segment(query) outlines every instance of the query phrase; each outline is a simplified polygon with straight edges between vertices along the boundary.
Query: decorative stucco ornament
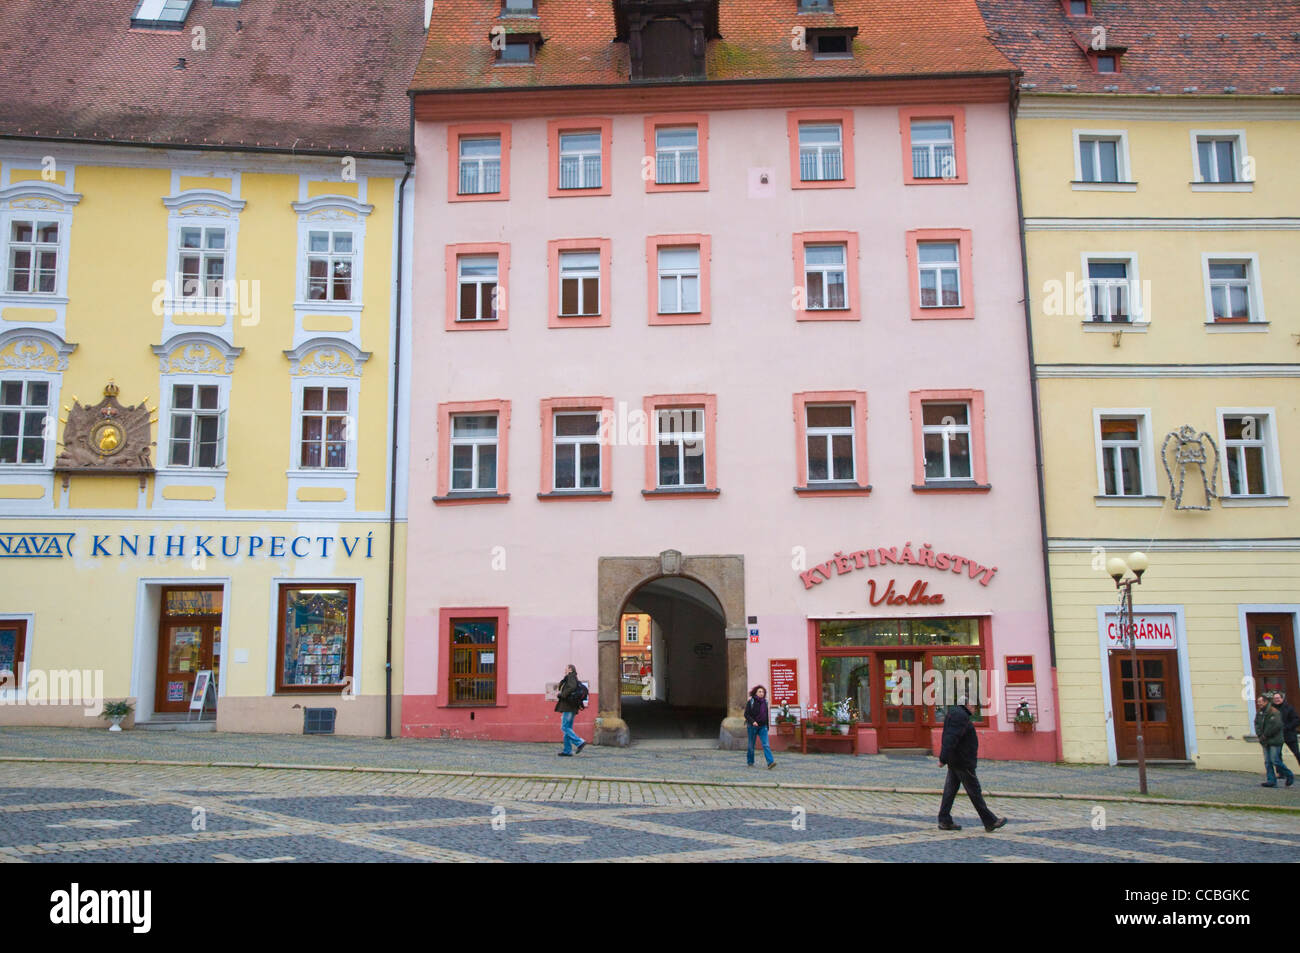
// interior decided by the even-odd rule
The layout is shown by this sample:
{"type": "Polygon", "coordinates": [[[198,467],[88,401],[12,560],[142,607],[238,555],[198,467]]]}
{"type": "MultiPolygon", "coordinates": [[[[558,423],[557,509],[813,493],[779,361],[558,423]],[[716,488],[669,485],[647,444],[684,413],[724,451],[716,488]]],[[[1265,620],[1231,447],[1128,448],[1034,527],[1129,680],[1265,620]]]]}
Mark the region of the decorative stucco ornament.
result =
{"type": "Polygon", "coordinates": [[[78,400],[69,410],[63,439],[64,449],[55,462],[55,471],[146,474],[154,470],[150,457],[151,411],[144,402],[134,406],[124,406],[116,400],[120,389],[111,381],[105,388],[103,401],[92,407],[83,406],[78,400]]]}
{"type": "Polygon", "coordinates": [[[1190,425],[1185,425],[1167,434],[1162,444],[1161,457],[1169,483],[1171,496],[1176,510],[1210,510],[1212,501],[1217,497],[1217,480],[1219,469],[1219,452],[1211,436],[1203,431],[1199,433],[1190,425]],[[1194,467],[1199,474],[1203,492],[1204,506],[1184,498],[1185,486],[1188,471],[1194,467]],[[1174,478],[1173,469],[1177,469],[1177,482],[1174,478]]]}

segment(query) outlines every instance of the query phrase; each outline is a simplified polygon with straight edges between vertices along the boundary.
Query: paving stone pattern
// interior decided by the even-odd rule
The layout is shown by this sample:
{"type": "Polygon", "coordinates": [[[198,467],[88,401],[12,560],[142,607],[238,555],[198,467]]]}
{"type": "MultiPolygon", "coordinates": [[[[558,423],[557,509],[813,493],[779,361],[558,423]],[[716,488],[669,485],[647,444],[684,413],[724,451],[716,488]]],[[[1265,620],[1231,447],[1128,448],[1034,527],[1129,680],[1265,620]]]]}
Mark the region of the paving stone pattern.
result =
{"type": "Polygon", "coordinates": [[[690,782],[588,780],[386,772],[0,761],[0,863],[49,862],[570,862],[574,861],[643,862],[1146,862],[1285,861],[1300,858],[1300,815],[1280,812],[1144,803],[991,796],[990,805],[1010,822],[995,834],[985,834],[965,800],[959,800],[953,816],[967,827],[961,832],[940,832],[935,823],[936,795],[810,787],[786,788],[690,782]]]}

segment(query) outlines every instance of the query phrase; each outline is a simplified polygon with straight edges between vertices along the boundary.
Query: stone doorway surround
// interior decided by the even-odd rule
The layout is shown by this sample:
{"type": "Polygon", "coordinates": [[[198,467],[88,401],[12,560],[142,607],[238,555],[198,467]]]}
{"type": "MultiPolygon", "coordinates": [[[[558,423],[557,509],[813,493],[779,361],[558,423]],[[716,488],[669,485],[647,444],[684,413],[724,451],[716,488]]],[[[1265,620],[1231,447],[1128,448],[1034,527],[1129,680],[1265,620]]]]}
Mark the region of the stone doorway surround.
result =
{"type": "Polygon", "coordinates": [[[726,650],[726,715],[719,728],[719,748],[741,750],[748,744],[743,715],[747,692],[747,632],[744,609],[744,558],[740,555],[685,556],[677,550],[666,550],[653,557],[599,557],[598,562],[598,681],[599,703],[594,740],[599,745],[626,746],[631,742],[628,726],[622,718],[620,680],[620,616],[633,594],[648,582],[667,577],[687,577],[710,589],[723,609],[726,650]]]}

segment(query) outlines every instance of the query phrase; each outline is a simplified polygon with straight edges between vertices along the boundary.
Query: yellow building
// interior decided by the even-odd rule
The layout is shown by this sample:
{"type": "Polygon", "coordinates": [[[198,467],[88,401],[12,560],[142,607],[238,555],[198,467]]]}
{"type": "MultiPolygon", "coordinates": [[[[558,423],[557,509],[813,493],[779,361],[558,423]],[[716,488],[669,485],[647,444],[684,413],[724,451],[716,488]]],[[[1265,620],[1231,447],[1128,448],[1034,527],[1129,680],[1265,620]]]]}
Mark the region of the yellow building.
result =
{"type": "Polygon", "coordinates": [[[101,700],[129,700],[137,725],[214,717],[219,730],[299,732],[333,708],[338,733],[384,733],[391,659],[400,660],[401,591],[406,460],[392,452],[406,408],[394,409],[399,317],[409,301],[408,275],[399,275],[399,249],[409,236],[410,204],[402,195],[409,127],[404,89],[423,39],[419,11],[392,1],[381,55],[339,49],[338,36],[380,31],[379,21],[348,9],[319,11],[306,31],[294,4],[275,5],[253,19],[236,5],[74,2],[77,37],[27,3],[0,14],[0,31],[28,48],[9,62],[43,62],[67,84],[8,82],[0,100],[0,222],[6,265],[0,290],[0,670],[0,724],[97,725],[101,700]],[[94,82],[111,55],[116,84],[94,82]]]}
{"type": "Polygon", "coordinates": [[[1132,6],[1101,0],[1034,0],[1019,4],[981,3],[995,43],[1024,70],[1015,117],[1045,492],[1046,535],[1062,713],[1063,757],[1070,761],[1114,763],[1135,758],[1136,720],[1142,716],[1147,757],[1212,768],[1259,770],[1262,752],[1253,735],[1254,694],[1273,687],[1297,695],[1296,642],[1300,604],[1300,519],[1288,493],[1300,486],[1300,189],[1295,173],[1300,142],[1300,71],[1275,53],[1297,24],[1266,12],[1227,18],[1179,1],[1132,6]],[[1106,557],[1146,551],[1151,565],[1134,592],[1139,664],[1134,672],[1116,616],[1117,590],[1105,571],[1106,557]]]}

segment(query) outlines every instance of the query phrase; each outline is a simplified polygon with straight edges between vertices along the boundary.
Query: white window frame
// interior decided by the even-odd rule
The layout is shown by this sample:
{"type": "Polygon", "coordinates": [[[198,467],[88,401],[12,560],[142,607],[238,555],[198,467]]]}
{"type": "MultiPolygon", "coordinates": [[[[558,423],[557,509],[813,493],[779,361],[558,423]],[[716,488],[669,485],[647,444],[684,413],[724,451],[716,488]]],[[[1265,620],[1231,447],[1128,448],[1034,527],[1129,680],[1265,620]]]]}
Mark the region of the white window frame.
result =
{"type": "Polygon", "coordinates": [[[930,118],[917,117],[910,119],[908,132],[912,166],[912,178],[918,180],[956,178],[956,117],[939,116],[930,118]],[[916,133],[917,123],[938,123],[946,122],[950,128],[948,140],[918,140],[916,133]],[[915,175],[917,147],[924,147],[927,152],[927,167],[933,174],[925,176],[915,175]],[[944,176],[945,169],[937,151],[945,146],[948,151],[947,157],[951,162],[951,175],[944,176]]]}
{"type": "Polygon", "coordinates": [[[805,311],[844,311],[851,310],[852,304],[849,281],[849,264],[848,245],[844,242],[809,242],[802,245],[803,253],[805,311]],[[811,265],[808,260],[808,253],[811,248],[833,247],[840,249],[843,255],[843,262],[838,265],[811,265]],[[831,307],[827,276],[836,273],[841,275],[844,292],[844,304],[838,307],[831,307]],[[820,274],[822,279],[822,304],[815,306],[812,302],[812,296],[809,286],[809,280],[813,274],[820,274]]]}
{"type": "Polygon", "coordinates": [[[14,462],[0,461],[0,474],[11,473],[32,473],[52,470],[55,453],[57,427],[51,422],[57,419],[57,401],[61,374],[16,369],[0,371],[0,382],[22,382],[24,399],[29,383],[44,383],[47,389],[45,413],[42,423],[42,456],[39,462],[20,462],[23,439],[23,421],[29,410],[27,405],[17,408],[0,405],[0,413],[18,410],[20,414],[17,454],[14,462]]]}
{"type": "Polygon", "coordinates": [[[589,249],[563,249],[558,251],[557,271],[559,284],[558,289],[559,317],[596,317],[601,315],[602,269],[602,258],[601,251],[598,247],[589,249]],[[564,310],[564,286],[566,280],[576,281],[578,286],[578,311],[569,313],[564,310]],[[571,260],[577,255],[594,255],[596,259],[594,269],[590,266],[578,266],[571,264],[566,268],[566,256],[571,260]],[[597,280],[594,301],[588,301],[585,292],[586,282],[593,277],[597,280]]]}
{"type": "Polygon", "coordinates": [[[1142,289],[1136,253],[1123,251],[1086,251],[1080,253],[1081,268],[1080,273],[1082,283],[1086,286],[1087,307],[1081,321],[1085,329],[1102,329],[1112,332],[1120,330],[1132,330],[1145,331],[1150,322],[1149,310],[1142,289]],[[1129,301],[1129,322],[1104,321],[1092,322],[1092,290],[1089,268],[1090,263],[1122,263],[1126,265],[1129,301]]]}
{"type": "Polygon", "coordinates": [[[1276,407],[1217,407],[1216,412],[1222,471],[1220,489],[1220,501],[1224,506],[1243,505],[1287,505],[1282,480],[1276,407]],[[1262,448],[1265,489],[1264,494],[1232,494],[1229,476],[1229,457],[1232,451],[1248,445],[1255,445],[1262,448]],[[1234,446],[1230,448],[1226,436],[1225,420],[1227,416],[1264,418],[1265,422],[1263,436],[1251,442],[1234,441],[1234,446]]]}
{"type": "MultiPolygon", "coordinates": [[[[295,347],[313,335],[301,328],[301,318],[306,314],[345,314],[353,317],[353,333],[344,336],[356,347],[360,344],[357,318],[362,310],[365,289],[364,274],[366,221],[374,207],[347,196],[324,195],[291,204],[298,217],[297,276],[295,308],[295,347]],[[352,240],[352,283],[350,300],[325,299],[313,300],[309,298],[310,279],[309,259],[314,256],[310,249],[310,232],[350,232],[352,240]]],[[[300,183],[301,194],[305,194],[307,181],[300,183]]]]}
{"type": "Polygon", "coordinates": [[[707,410],[704,406],[686,405],[659,405],[654,407],[655,461],[656,489],[700,489],[708,486],[708,461],[706,441],[708,424],[706,418],[707,410]],[[659,447],[665,441],[677,444],[679,484],[663,484],[659,461],[659,447]],[[684,431],[664,435],[660,429],[663,413],[680,413],[688,411],[698,415],[700,430],[684,431]],[[688,452],[688,443],[699,449],[689,451],[690,456],[700,456],[703,461],[701,483],[686,483],[685,462],[688,452]]]}
{"type": "Polygon", "coordinates": [[[357,230],[349,227],[337,227],[324,223],[318,226],[306,229],[305,267],[303,277],[304,285],[300,288],[301,300],[310,305],[323,305],[352,304],[358,302],[356,274],[358,261],[357,248],[357,230]],[[327,297],[320,299],[311,298],[312,277],[310,267],[312,259],[322,259],[331,267],[327,270],[326,285],[327,297]],[[334,282],[332,276],[332,266],[339,260],[346,260],[350,266],[349,277],[349,298],[333,298],[334,282]],[[312,251],[310,246],[312,233],[324,233],[328,238],[329,249],[324,252],[312,251]],[[351,251],[342,254],[335,249],[336,237],[346,235],[350,241],[351,251]]]}
{"type": "MultiPolygon", "coordinates": [[[[175,192],[162,200],[168,211],[168,243],[165,273],[164,319],[163,340],[195,330],[192,324],[176,324],[173,319],[175,315],[222,315],[224,320],[221,326],[204,327],[203,331],[229,342],[233,340],[233,315],[239,300],[237,272],[237,255],[240,211],[246,206],[246,201],[224,192],[205,189],[192,189],[175,192]],[[226,230],[223,275],[223,298],[184,297],[180,269],[182,228],[222,228],[226,230]]],[[[237,173],[233,178],[232,188],[237,193],[240,178],[237,173]]],[[[181,172],[173,168],[173,181],[178,183],[181,172]]]]}
{"type": "Polygon", "coordinates": [[[179,472],[205,474],[222,473],[227,472],[228,415],[228,386],[223,386],[223,380],[214,375],[169,375],[164,379],[165,401],[165,418],[160,407],[159,421],[166,420],[166,436],[159,441],[160,469],[179,472]],[[196,429],[192,426],[190,436],[189,464],[172,464],[172,447],[176,415],[187,415],[193,420],[196,416],[215,416],[218,422],[216,465],[209,467],[193,463],[198,442],[196,429]],[[174,391],[175,387],[215,387],[217,391],[217,407],[215,412],[197,407],[177,409],[174,405],[174,391]]]}
{"type": "Polygon", "coordinates": [[[657,185],[694,185],[700,183],[700,130],[698,124],[668,124],[654,126],[655,148],[655,172],[657,185]],[[674,146],[661,147],[659,143],[659,134],[664,131],[680,130],[691,129],[695,135],[695,144],[693,148],[674,146]],[[694,178],[689,180],[682,178],[682,157],[689,154],[694,156],[696,174],[694,178]],[[666,179],[660,177],[661,164],[667,159],[671,162],[674,177],[666,179]]]}
{"type": "Polygon", "coordinates": [[[1242,127],[1237,129],[1195,129],[1189,130],[1192,163],[1191,190],[1196,191],[1253,191],[1254,180],[1245,180],[1244,171],[1245,160],[1250,154],[1247,145],[1246,130],[1242,127]],[[1237,167],[1234,171],[1234,182],[1220,182],[1210,181],[1201,168],[1198,143],[1201,138],[1226,139],[1234,139],[1234,157],[1237,167]]]}
{"type": "Polygon", "coordinates": [[[1096,502],[1102,506],[1163,506],[1163,498],[1156,493],[1156,467],[1150,408],[1093,408],[1093,428],[1096,457],[1097,491],[1096,502]],[[1138,420],[1138,453],[1143,492],[1141,495],[1107,495],[1105,478],[1107,464],[1105,452],[1106,444],[1100,431],[1103,419],[1132,418],[1138,420]]]}
{"type": "Polygon", "coordinates": [[[1133,179],[1127,130],[1115,129],[1076,128],[1072,130],[1074,171],[1074,179],[1071,183],[1072,189],[1078,191],[1123,191],[1132,192],[1137,190],[1137,184],[1133,179]],[[1082,152],[1085,140],[1114,140],[1117,144],[1117,174],[1120,178],[1118,182],[1089,181],[1083,180],[1082,152]]]}
{"type": "Polygon", "coordinates": [[[500,485],[501,447],[501,414],[494,410],[455,412],[449,415],[448,454],[448,494],[489,493],[497,493],[500,485]],[[457,437],[455,430],[455,419],[462,417],[481,417],[493,417],[496,423],[496,431],[491,437],[483,436],[457,437]],[[471,465],[471,486],[456,488],[455,483],[455,449],[459,446],[468,446],[472,448],[471,465]],[[479,446],[491,445],[496,449],[493,486],[478,486],[479,473],[479,446]]]}
{"type": "Polygon", "coordinates": [[[803,448],[808,486],[835,485],[849,483],[857,484],[857,444],[856,429],[857,425],[856,408],[853,403],[835,402],[809,403],[804,405],[805,440],[803,448]],[[813,426],[809,421],[809,411],[816,409],[831,409],[847,408],[850,413],[850,423],[846,426],[813,426]],[[834,471],[833,438],[837,436],[848,436],[850,443],[851,454],[850,459],[852,472],[846,477],[836,477],[834,471]],[[827,465],[827,478],[823,480],[814,480],[811,475],[812,470],[808,444],[809,438],[824,437],[827,465]]]}
{"type": "MultiPolygon", "coordinates": [[[[290,470],[293,475],[320,477],[356,475],[356,451],[359,414],[358,402],[360,381],[354,378],[334,377],[304,378],[294,379],[294,388],[292,458],[290,470]],[[305,408],[305,391],[310,388],[345,390],[347,394],[347,409],[343,415],[349,420],[345,425],[345,462],[343,467],[309,467],[302,464],[302,422],[307,413],[318,414],[323,417],[338,416],[337,412],[332,414],[326,410],[309,412],[305,408]]],[[[324,428],[322,434],[322,462],[325,458],[324,428]]],[[[327,407],[328,394],[323,394],[323,401],[327,407]]]]}
{"type": "Polygon", "coordinates": [[[1202,273],[1206,306],[1206,330],[1219,331],[1267,331],[1267,321],[1264,310],[1258,253],[1246,252],[1203,252],[1202,257],[1202,273]],[[1210,277],[1210,264],[1245,264],[1247,268],[1247,286],[1249,301],[1249,317],[1247,322],[1215,321],[1213,301],[1213,281],[1210,277]]]}
{"type": "Polygon", "coordinates": [[[797,151],[799,162],[800,182],[845,181],[845,170],[844,123],[836,120],[811,120],[798,122],[796,132],[799,138],[797,151]],[[805,147],[802,137],[803,131],[815,127],[835,128],[839,135],[837,146],[833,148],[815,143],[805,147]],[[838,156],[840,175],[832,178],[824,174],[825,156],[834,151],[838,156]],[[814,158],[817,175],[807,179],[803,174],[805,148],[816,151],[814,158]]]}
{"type": "Polygon", "coordinates": [[[551,415],[552,460],[551,487],[553,492],[562,493],[588,493],[603,491],[603,449],[600,433],[602,411],[598,408],[571,410],[556,410],[551,415]],[[557,433],[559,418],[573,416],[595,417],[597,428],[595,435],[561,435],[557,433]],[[561,445],[574,447],[574,471],[575,487],[560,487],[558,483],[559,449],[561,445]],[[581,486],[582,467],[581,458],[581,447],[593,445],[597,448],[597,482],[595,486],[581,486]]]}
{"type": "Polygon", "coordinates": [[[229,269],[231,228],[224,223],[202,225],[195,223],[182,224],[177,233],[177,245],[173,276],[178,300],[199,305],[204,309],[211,309],[219,302],[223,302],[230,297],[228,289],[231,276],[229,269]],[[183,258],[197,256],[199,260],[198,294],[187,293],[189,281],[183,271],[183,258]],[[219,294],[211,294],[208,275],[208,261],[219,258],[222,264],[219,294]],[[184,246],[184,233],[188,231],[199,231],[199,247],[184,246]],[[208,244],[211,234],[221,232],[221,249],[210,248],[208,244]]]}
{"type": "Polygon", "coordinates": [[[657,314],[700,314],[703,304],[702,273],[702,247],[697,245],[661,245],[656,247],[656,276],[657,314]],[[696,264],[694,269],[666,267],[662,265],[662,254],[665,250],[690,248],[696,252],[696,264]],[[697,286],[697,307],[688,311],[683,304],[682,279],[695,277],[697,286]],[[666,309],[662,291],[663,279],[672,279],[676,293],[676,307],[666,309]]]}
{"type": "MultiPolygon", "coordinates": [[[[39,325],[41,329],[62,336],[65,332],[66,307],[68,303],[68,290],[70,235],[74,208],[82,198],[80,194],[62,186],[37,180],[25,180],[8,186],[0,187],[0,261],[3,265],[3,272],[0,276],[0,306],[54,308],[57,316],[55,323],[39,325]],[[25,221],[54,221],[58,226],[55,286],[55,292],[9,292],[9,241],[14,220],[25,221]]],[[[19,165],[10,164],[1,171],[0,186],[19,165]]],[[[74,169],[66,168],[67,181],[71,187],[74,169]]],[[[16,327],[5,323],[4,330],[16,327]]]]}
{"type": "Polygon", "coordinates": [[[455,320],[459,323],[472,324],[497,321],[499,318],[496,307],[492,307],[491,316],[482,316],[479,312],[482,306],[482,286],[488,283],[486,279],[471,277],[467,279],[463,273],[462,262],[467,259],[478,258],[493,258],[496,262],[496,276],[492,283],[494,292],[490,299],[494,306],[496,301],[495,289],[500,287],[501,273],[500,253],[486,252],[482,253],[457,254],[456,259],[457,281],[456,292],[457,312],[455,320]],[[462,296],[462,287],[466,284],[476,285],[475,300],[476,317],[466,317],[461,314],[462,296]]]}
{"type": "Polygon", "coordinates": [[[921,403],[921,454],[923,475],[926,485],[958,482],[969,483],[976,481],[976,454],[972,421],[973,417],[973,402],[969,399],[936,399],[925,399],[921,403]],[[949,439],[942,440],[945,477],[934,476],[924,473],[925,453],[925,437],[934,434],[966,434],[969,454],[970,474],[963,476],[953,476],[951,468],[950,448],[953,441],[949,439]],[[965,424],[924,424],[924,412],[926,405],[948,405],[957,404],[965,406],[967,413],[967,420],[965,424]]]}
{"type": "Polygon", "coordinates": [[[476,195],[497,194],[501,193],[502,149],[502,137],[500,133],[493,134],[466,134],[458,137],[457,148],[457,183],[458,195],[476,195]],[[494,160],[496,164],[496,189],[481,188],[471,191],[464,191],[466,165],[476,168],[477,182],[481,185],[487,181],[486,168],[494,160]],[[464,144],[471,141],[495,141],[497,148],[496,160],[484,157],[466,159],[464,155],[464,144]]]}
{"type": "Polygon", "coordinates": [[[639,623],[637,619],[633,618],[627,620],[625,624],[625,641],[630,644],[633,643],[639,644],[639,623]]]}
{"type": "Polygon", "coordinates": [[[574,128],[557,131],[556,147],[558,154],[556,191],[566,191],[602,188],[607,170],[603,167],[604,133],[601,128],[589,129],[574,128]],[[595,149],[575,149],[566,151],[564,141],[566,137],[576,135],[595,135],[597,142],[595,149]],[[578,185],[564,186],[564,163],[566,158],[578,158],[578,185]],[[593,183],[587,182],[587,159],[593,155],[597,158],[598,180],[593,183]]]}
{"type": "Polygon", "coordinates": [[[960,240],[954,239],[945,239],[938,241],[920,241],[916,242],[917,252],[917,300],[919,308],[928,309],[960,308],[964,306],[961,267],[962,253],[960,240]],[[921,247],[937,245],[952,246],[955,252],[955,261],[921,263],[921,247]],[[957,279],[956,285],[958,301],[955,305],[942,302],[943,294],[942,273],[947,270],[956,271],[957,279]],[[924,281],[922,277],[926,271],[935,271],[936,304],[926,305],[923,300],[924,281]]]}

